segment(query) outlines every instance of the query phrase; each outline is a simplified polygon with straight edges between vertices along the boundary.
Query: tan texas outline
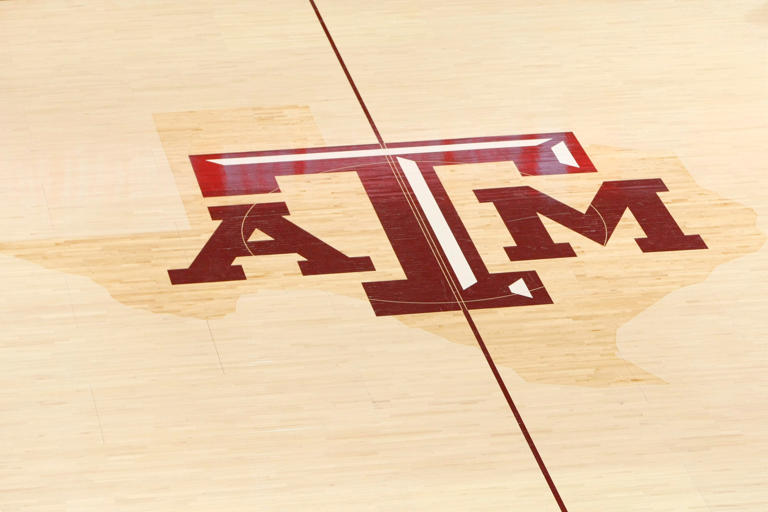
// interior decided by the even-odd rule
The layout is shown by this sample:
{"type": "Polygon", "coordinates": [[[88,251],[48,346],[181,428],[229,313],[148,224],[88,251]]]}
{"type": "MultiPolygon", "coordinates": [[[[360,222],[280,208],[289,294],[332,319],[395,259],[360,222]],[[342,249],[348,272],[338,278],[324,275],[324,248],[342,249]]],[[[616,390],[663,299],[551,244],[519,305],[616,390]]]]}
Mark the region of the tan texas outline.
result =
{"type": "MultiPolygon", "coordinates": [[[[497,364],[511,367],[528,381],[597,386],[636,382],[653,382],[659,380],[616,355],[616,329],[670,292],[704,280],[716,266],[759,249],[766,237],[756,228],[756,212],[698,186],[676,158],[643,155],[633,151],[599,146],[585,147],[600,172],[593,174],[522,178],[509,163],[442,167],[438,172],[491,271],[536,269],[554,300],[554,305],[473,311],[497,364]],[[632,239],[643,234],[627,213],[606,247],[591,242],[548,220],[544,220],[554,239],[571,243],[579,256],[575,258],[510,263],[501,248],[513,242],[491,204],[476,202],[472,189],[526,184],[584,211],[602,180],[662,178],[670,190],[661,197],[685,232],[701,234],[709,250],[643,254],[632,239]]],[[[281,290],[288,294],[306,290],[321,290],[367,301],[360,282],[404,277],[355,173],[280,178],[280,194],[209,201],[202,199],[187,155],[289,147],[308,147],[324,145],[308,109],[299,106],[278,109],[246,109],[158,114],[154,119],[189,219],[190,228],[171,232],[66,240],[27,241],[1,244],[0,250],[58,271],[87,276],[124,304],[154,312],[207,319],[233,313],[241,296],[265,290],[281,290]],[[239,259],[249,280],[243,281],[171,286],[166,269],[187,267],[217,225],[207,215],[207,205],[285,201],[291,211],[291,220],[350,256],[370,255],[377,272],[305,277],[299,273],[296,254],[239,259]]],[[[460,343],[474,344],[460,315],[448,314],[401,315],[400,321],[460,343]]],[[[371,310],[369,321],[378,321],[371,310]]]]}

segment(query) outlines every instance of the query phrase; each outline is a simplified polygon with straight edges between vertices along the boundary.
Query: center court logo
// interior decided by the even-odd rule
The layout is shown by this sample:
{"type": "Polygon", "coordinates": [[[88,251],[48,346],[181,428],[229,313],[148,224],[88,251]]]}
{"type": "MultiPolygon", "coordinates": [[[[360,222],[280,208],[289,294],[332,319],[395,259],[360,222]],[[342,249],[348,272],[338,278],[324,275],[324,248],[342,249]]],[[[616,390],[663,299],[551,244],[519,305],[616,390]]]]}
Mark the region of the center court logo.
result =
{"type": "MultiPolygon", "coordinates": [[[[403,270],[406,279],[361,283],[377,316],[459,310],[452,284],[460,290],[461,299],[469,309],[493,308],[553,303],[537,271],[490,273],[434,169],[439,166],[513,161],[522,177],[598,172],[572,133],[542,134],[397,143],[386,146],[367,145],[223,154],[196,155],[190,158],[201,192],[206,198],[279,192],[277,176],[356,172],[403,270]],[[448,264],[437,265],[435,258],[448,264]]],[[[606,246],[625,211],[629,210],[646,236],[635,240],[640,252],[654,252],[707,249],[700,235],[683,233],[658,194],[668,190],[662,179],[604,181],[595,192],[589,207],[583,213],[531,187],[521,186],[473,190],[478,201],[492,203],[517,245],[504,248],[511,262],[576,257],[571,244],[555,242],[543,224],[542,215],[596,243],[606,246]]],[[[375,271],[372,260],[366,255],[347,255],[290,221],[290,207],[282,201],[209,207],[210,218],[221,222],[188,268],[168,270],[173,285],[247,279],[243,268],[235,263],[236,258],[278,254],[298,254],[302,259],[297,262],[303,275],[375,271]],[[257,229],[272,240],[248,240],[257,229]]]]}

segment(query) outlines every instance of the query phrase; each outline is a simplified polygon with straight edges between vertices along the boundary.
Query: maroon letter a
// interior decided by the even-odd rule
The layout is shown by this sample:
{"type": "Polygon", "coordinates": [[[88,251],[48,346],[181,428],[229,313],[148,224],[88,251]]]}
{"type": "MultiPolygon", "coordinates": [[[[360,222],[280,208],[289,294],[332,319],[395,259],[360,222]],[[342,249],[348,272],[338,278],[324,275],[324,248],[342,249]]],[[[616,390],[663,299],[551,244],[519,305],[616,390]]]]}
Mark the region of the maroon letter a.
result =
{"type": "Polygon", "coordinates": [[[236,257],[261,255],[297,253],[307,260],[298,262],[302,275],[310,275],[348,272],[371,271],[375,269],[369,257],[349,257],[291,222],[284,217],[290,213],[284,203],[251,204],[209,207],[211,218],[222,221],[188,269],[174,269],[168,271],[172,284],[179,284],[239,280],[247,279],[241,265],[232,265],[236,257]],[[270,236],[274,240],[246,241],[257,228],[270,236]]]}

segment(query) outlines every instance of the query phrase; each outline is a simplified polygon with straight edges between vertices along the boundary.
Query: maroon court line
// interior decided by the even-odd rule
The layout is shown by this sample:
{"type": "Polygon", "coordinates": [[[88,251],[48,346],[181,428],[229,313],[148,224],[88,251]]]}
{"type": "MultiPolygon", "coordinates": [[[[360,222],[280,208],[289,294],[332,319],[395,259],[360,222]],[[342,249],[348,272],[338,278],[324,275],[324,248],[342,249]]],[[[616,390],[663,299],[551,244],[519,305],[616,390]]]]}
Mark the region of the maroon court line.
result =
{"type": "Polygon", "coordinates": [[[363,99],[344,61],[322,17],[314,0],[309,0],[318,20],[343,71],[362,109],[377,140],[381,146],[385,145],[382,137],[363,99]]]}
{"type": "MultiPolygon", "coordinates": [[[[462,300],[458,302],[468,324],[509,406],[547,484],[561,512],[567,512],[567,509],[551,476],[516,405],[513,400],[503,379],[468,309],[462,300]]],[[[385,148],[385,143],[353,79],[334,41],[314,0],[309,1],[336,57],[366,117],[373,132],[381,146],[385,148]]]]}

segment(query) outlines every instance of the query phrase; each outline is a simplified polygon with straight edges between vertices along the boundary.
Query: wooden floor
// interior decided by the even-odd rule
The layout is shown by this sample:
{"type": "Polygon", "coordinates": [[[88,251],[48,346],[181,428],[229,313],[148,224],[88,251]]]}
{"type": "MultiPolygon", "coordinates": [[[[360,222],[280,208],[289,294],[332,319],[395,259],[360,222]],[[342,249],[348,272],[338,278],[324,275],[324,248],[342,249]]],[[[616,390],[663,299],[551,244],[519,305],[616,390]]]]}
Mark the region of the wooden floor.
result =
{"type": "Polygon", "coordinates": [[[309,0],[245,1],[6,0],[0,3],[0,323],[0,511],[577,511],[762,512],[768,509],[768,247],[768,3],[758,1],[707,2],[548,0],[542,2],[399,0],[362,2],[309,0]],[[317,171],[329,154],[373,151],[383,166],[347,159],[317,171]],[[524,216],[520,210],[547,196],[574,209],[524,216]],[[604,189],[632,203],[629,213],[600,207],[604,189]],[[663,248],[647,251],[640,240],[657,227],[663,248]],[[413,147],[448,148],[433,158],[408,156],[413,147]],[[482,161],[493,142],[513,156],[482,161]],[[571,256],[554,257],[552,241],[572,247],[571,256]],[[524,245],[546,256],[513,258],[524,245]],[[513,287],[496,297],[486,283],[513,287]],[[564,226],[567,217],[599,228],[564,226]],[[461,263],[470,277],[480,282],[464,286],[461,263]],[[208,160],[251,158],[222,164],[208,160]]]}

